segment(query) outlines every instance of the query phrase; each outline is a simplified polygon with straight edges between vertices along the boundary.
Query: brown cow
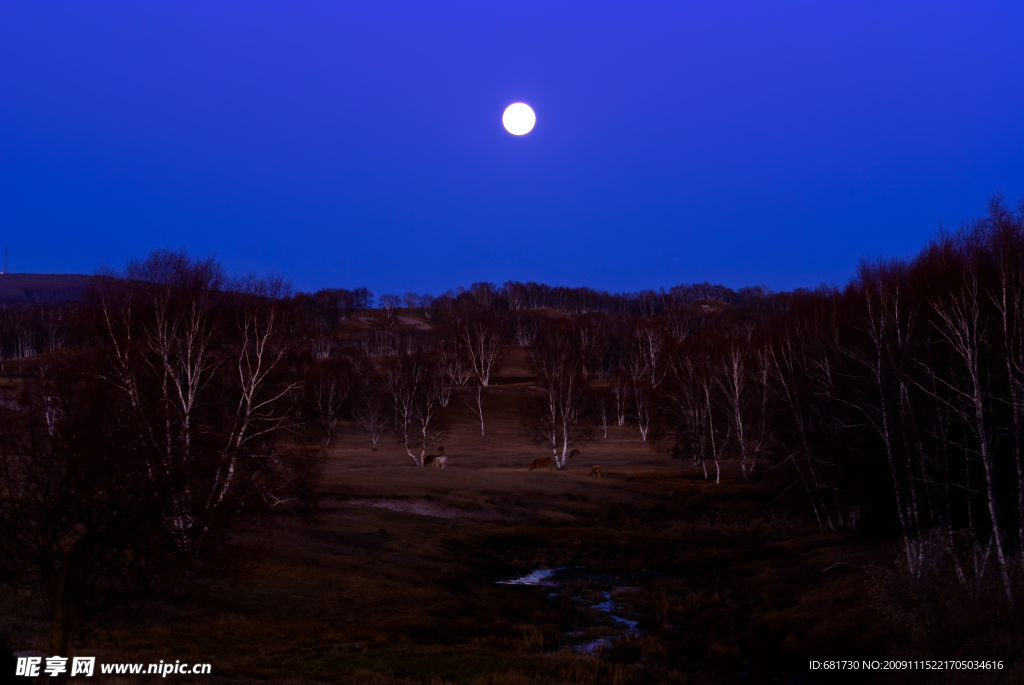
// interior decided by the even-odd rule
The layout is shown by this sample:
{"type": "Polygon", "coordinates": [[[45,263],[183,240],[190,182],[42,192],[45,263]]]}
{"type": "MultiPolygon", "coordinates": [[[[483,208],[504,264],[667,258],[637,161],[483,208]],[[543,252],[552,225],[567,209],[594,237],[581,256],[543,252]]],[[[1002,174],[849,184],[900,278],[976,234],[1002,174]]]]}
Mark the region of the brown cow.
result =
{"type": "Polygon", "coordinates": [[[435,460],[440,457],[443,457],[445,449],[443,446],[439,446],[438,449],[439,454],[432,454],[424,456],[423,467],[432,466],[435,460]]]}
{"type": "Polygon", "coordinates": [[[595,477],[600,478],[602,477],[602,468],[598,465],[594,465],[591,469],[591,477],[595,477]]]}
{"type": "Polygon", "coordinates": [[[579,449],[574,449],[569,452],[568,457],[570,459],[574,457],[579,455],[580,452],[579,449]]]}
{"type": "Polygon", "coordinates": [[[552,468],[552,459],[553,458],[549,457],[534,459],[529,468],[529,471],[540,469],[545,467],[549,468],[549,472],[552,468]]]}

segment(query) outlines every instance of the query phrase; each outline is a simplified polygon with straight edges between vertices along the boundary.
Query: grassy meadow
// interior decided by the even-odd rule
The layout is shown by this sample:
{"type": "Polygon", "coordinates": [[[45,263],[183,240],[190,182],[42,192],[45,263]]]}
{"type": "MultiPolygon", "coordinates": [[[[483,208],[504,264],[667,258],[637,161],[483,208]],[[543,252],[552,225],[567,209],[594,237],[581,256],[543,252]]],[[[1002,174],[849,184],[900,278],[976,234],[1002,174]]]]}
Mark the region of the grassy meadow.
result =
{"type": "MultiPolygon", "coordinates": [[[[478,420],[456,394],[447,410],[447,469],[419,468],[387,434],[376,451],[355,424],[345,424],[324,454],[318,504],[304,516],[282,515],[253,540],[262,550],[242,582],[213,587],[176,606],[143,613],[132,625],[110,625],[73,651],[108,661],[156,662],[162,659],[213,663],[213,678],[168,677],[179,682],[471,683],[475,684],[749,682],[808,677],[807,659],[875,657],[887,653],[894,640],[882,616],[878,569],[893,565],[895,544],[863,534],[820,532],[793,477],[780,468],[746,481],[733,461],[725,464],[721,485],[694,472],[693,465],[649,446],[634,426],[610,426],[607,439],[597,435],[563,471],[528,471],[529,463],[546,452],[526,438],[515,412],[520,384],[499,381],[487,394],[487,438],[480,438],[478,420]],[[539,569],[559,569],[551,585],[519,586],[499,584],[539,569]],[[604,477],[591,478],[592,465],[601,465],[604,477]]],[[[32,618],[32,598],[5,599],[9,611],[4,627],[15,649],[45,649],[46,626],[32,618]]],[[[123,677],[110,682],[147,682],[123,677]]]]}

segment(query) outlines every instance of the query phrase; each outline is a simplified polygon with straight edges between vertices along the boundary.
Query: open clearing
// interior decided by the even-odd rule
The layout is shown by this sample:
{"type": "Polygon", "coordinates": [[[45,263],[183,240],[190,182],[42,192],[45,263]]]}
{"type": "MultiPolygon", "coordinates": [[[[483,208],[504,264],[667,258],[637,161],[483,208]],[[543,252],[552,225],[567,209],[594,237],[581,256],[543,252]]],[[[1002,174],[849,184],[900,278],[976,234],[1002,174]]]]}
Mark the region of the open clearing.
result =
{"type": "MultiPolygon", "coordinates": [[[[243,583],[215,588],[175,609],[165,609],[129,630],[110,629],[76,650],[106,659],[143,662],[173,659],[213,663],[214,682],[303,681],[373,683],[751,682],[805,672],[806,659],[876,654],[884,643],[872,615],[868,566],[892,563],[893,549],[857,535],[820,533],[799,491],[780,471],[745,482],[734,464],[727,464],[721,486],[695,475],[691,465],[650,449],[633,427],[609,427],[609,438],[586,443],[566,471],[526,471],[531,461],[546,452],[524,438],[512,411],[513,391],[496,389],[489,398],[488,437],[481,438],[469,410],[453,397],[445,469],[421,469],[386,435],[376,453],[356,427],[348,424],[325,454],[320,502],[307,518],[283,515],[260,538],[264,553],[243,583]],[[517,585],[501,583],[542,570],[545,582],[517,585]],[[601,465],[604,478],[591,478],[591,465],[601,465]]],[[[24,622],[6,627],[12,635],[38,635],[37,641],[14,645],[21,650],[45,645],[45,627],[24,622]]]]}

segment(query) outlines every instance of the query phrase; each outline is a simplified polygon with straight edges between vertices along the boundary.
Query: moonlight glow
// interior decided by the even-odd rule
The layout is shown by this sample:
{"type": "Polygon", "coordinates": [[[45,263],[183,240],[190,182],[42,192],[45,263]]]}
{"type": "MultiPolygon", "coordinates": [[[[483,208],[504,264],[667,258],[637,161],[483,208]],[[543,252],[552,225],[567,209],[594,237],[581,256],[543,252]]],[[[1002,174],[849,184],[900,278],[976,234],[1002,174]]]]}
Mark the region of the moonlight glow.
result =
{"type": "Polygon", "coordinates": [[[510,105],[505,110],[502,118],[502,122],[506,130],[515,135],[519,136],[527,134],[533,129],[536,122],[536,115],[530,106],[524,103],[517,102],[510,105]]]}

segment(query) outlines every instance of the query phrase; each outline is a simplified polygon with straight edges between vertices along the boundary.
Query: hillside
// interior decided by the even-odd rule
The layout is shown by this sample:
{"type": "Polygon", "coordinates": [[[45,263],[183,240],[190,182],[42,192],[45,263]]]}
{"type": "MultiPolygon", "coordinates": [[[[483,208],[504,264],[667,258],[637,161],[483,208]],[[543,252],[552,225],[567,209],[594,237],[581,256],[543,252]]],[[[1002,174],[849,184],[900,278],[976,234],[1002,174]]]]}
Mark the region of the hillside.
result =
{"type": "Polygon", "coordinates": [[[0,304],[53,304],[80,299],[91,277],[83,274],[32,274],[13,273],[9,274],[0,274],[0,304]]]}

